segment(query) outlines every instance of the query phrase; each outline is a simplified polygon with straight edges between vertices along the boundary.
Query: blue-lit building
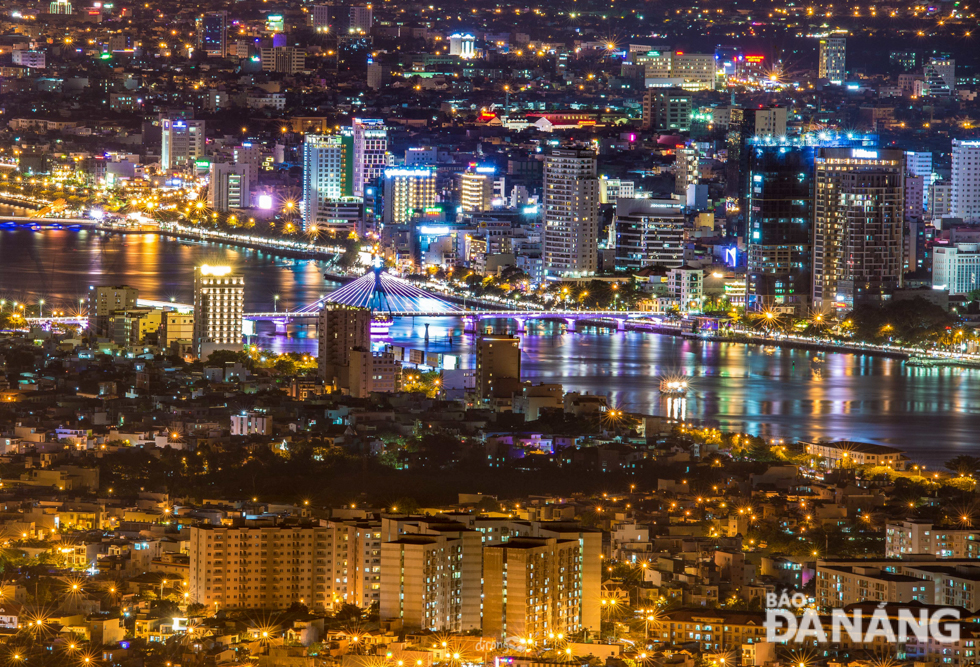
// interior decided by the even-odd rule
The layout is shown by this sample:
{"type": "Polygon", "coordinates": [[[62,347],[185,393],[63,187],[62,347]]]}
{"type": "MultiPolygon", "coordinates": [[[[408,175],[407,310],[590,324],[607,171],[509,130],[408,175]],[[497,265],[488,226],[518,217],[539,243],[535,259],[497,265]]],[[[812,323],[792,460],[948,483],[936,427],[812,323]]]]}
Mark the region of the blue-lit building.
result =
{"type": "Polygon", "coordinates": [[[198,38],[198,48],[202,49],[208,56],[224,57],[227,52],[227,40],[228,16],[226,10],[208,13],[197,19],[196,31],[198,38]]]}
{"type": "Polygon", "coordinates": [[[749,173],[746,198],[747,304],[749,309],[768,308],[805,315],[811,303],[813,183],[815,147],[803,145],[773,145],[749,145],[748,150],[749,173]]]}

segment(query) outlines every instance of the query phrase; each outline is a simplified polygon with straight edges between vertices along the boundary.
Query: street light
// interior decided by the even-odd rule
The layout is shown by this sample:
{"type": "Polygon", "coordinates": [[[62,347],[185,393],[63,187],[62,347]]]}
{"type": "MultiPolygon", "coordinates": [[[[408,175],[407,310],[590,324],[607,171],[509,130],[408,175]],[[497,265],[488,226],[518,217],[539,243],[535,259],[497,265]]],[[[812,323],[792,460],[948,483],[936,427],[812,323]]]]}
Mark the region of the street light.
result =
{"type": "Polygon", "coordinates": [[[43,310],[44,300],[40,298],[39,303],[39,317],[43,319],[43,310]]]}
{"type": "Polygon", "coordinates": [[[280,295],[275,295],[274,298],[274,312],[277,312],[277,304],[280,297],[278,296],[280,295]]]}

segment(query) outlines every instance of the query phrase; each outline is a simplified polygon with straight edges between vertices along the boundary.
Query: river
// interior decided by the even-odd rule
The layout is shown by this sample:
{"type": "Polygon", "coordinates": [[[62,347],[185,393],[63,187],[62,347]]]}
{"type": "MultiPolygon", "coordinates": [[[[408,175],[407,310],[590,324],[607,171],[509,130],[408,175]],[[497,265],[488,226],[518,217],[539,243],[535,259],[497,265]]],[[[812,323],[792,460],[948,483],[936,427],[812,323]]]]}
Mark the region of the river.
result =
{"type": "MultiPolygon", "coordinates": [[[[980,370],[915,368],[895,359],[849,354],[826,353],[687,339],[645,333],[590,330],[560,336],[552,325],[538,324],[523,339],[523,376],[534,382],[560,382],[569,390],[607,394],[614,406],[651,414],[673,414],[776,438],[795,439],[850,439],[892,445],[904,449],[915,459],[934,466],[959,453],[977,453],[980,427],[980,370]],[[657,391],[660,375],[680,372],[692,376],[692,388],[686,401],[668,401],[657,391]]],[[[337,286],[324,281],[322,261],[278,257],[259,251],[222,245],[179,242],[150,234],[104,234],[93,231],[0,229],[0,298],[45,302],[45,308],[72,310],[95,284],[127,284],[137,287],[144,298],[191,303],[194,266],[202,263],[229,264],[246,277],[245,310],[272,310],[275,294],[282,310],[308,304],[337,286]]],[[[402,318],[388,332],[392,343],[460,355],[464,367],[473,365],[473,338],[461,334],[460,321],[450,318],[402,318]]],[[[257,342],[272,349],[316,352],[313,338],[276,336],[261,331],[257,342]]],[[[503,320],[491,323],[503,330],[510,324],[503,320]]]]}

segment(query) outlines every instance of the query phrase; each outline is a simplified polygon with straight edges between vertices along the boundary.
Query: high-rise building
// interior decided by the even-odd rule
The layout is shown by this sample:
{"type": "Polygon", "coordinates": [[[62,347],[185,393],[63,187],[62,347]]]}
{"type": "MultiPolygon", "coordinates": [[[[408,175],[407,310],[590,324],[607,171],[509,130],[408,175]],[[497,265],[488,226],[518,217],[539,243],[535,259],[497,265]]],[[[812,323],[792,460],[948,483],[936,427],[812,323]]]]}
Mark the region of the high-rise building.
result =
{"type": "Polygon", "coordinates": [[[306,65],[306,51],[292,46],[274,46],[262,48],[260,54],[262,70],[268,72],[294,74],[305,69],[306,65]]]}
{"type": "MultiPolygon", "coordinates": [[[[933,165],[933,157],[931,151],[905,151],[907,173],[923,178],[923,187],[922,200],[918,203],[920,208],[924,210],[928,208],[928,200],[929,186],[934,182],[933,165]]],[[[906,201],[906,207],[909,208],[910,203],[906,201]]]]}
{"type": "Polygon", "coordinates": [[[644,94],[642,119],[644,127],[661,130],[668,130],[689,131],[691,126],[692,104],[692,97],[690,93],[680,88],[650,88],[644,94]]]}
{"type": "Polygon", "coordinates": [[[482,586],[483,546],[481,533],[457,523],[437,519],[427,520],[406,520],[384,519],[383,524],[398,523],[397,532],[381,544],[381,589],[379,613],[383,620],[400,620],[403,628],[459,633],[480,629],[480,605],[482,586]]]}
{"type": "Polygon", "coordinates": [[[205,120],[189,120],[181,118],[166,118],[161,121],[162,136],[161,151],[161,169],[166,170],[175,169],[184,165],[189,161],[194,161],[205,156],[205,120]]]}
{"type": "Polygon", "coordinates": [[[938,97],[948,97],[954,95],[956,90],[955,59],[944,57],[931,57],[923,67],[923,77],[925,81],[925,94],[938,97]]]}
{"type": "Polygon", "coordinates": [[[934,220],[952,216],[952,184],[947,181],[936,181],[927,187],[928,193],[927,198],[928,202],[927,211],[927,218],[934,220]]]}
{"type": "Polygon", "coordinates": [[[468,33],[455,33],[450,36],[450,50],[449,55],[456,56],[462,59],[471,59],[475,57],[475,36],[468,33]]]}
{"type": "Polygon", "coordinates": [[[672,57],[671,70],[671,78],[678,79],[683,79],[683,88],[690,90],[714,90],[717,76],[714,54],[702,54],[674,52],[672,57]]]}
{"type": "Polygon", "coordinates": [[[222,10],[208,13],[196,19],[196,29],[198,48],[204,51],[209,56],[224,57],[227,53],[228,12],[222,10]]]}
{"type": "Polygon", "coordinates": [[[232,273],[231,266],[211,266],[207,264],[195,267],[194,280],[194,343],[195,353],[202,359],[206,359],[215,350],[229,350],[238,351],[242,349],[242,320],[244,305],[244,276],[232,273]]]}
{"type": "Polygon", "coordinates": [[[371,345],[370,326],[373,312],[366,308],[351,307],[338,304],[326,303],[318,318],[318,366],[319,374],[326,384],[335,388],[350,387],[349,377],[351,361],[351,351],[356,348],[369,350],[371,345]]]}
{"type": "Polygon", "coordinates": [[[615,270],[636,270],[649,266],[659,266],[667,269],[683,266],[685,216],[683,212],[684,203],[678,200],[630,199],[619,199],[616,203],[616,211],[614,220],[615,238],[615,270]]]}
{"type": "Polygon", "coordinates": [[[599,221],[598,217],[599,197],[595,155],[592,151],[572,149],[555,149],[546,157],[544,168],[544,263],[547,274],[551,276],[581,276],[594,274],[597,267],[599,221]]]}
{"type": "Polygon", "coordinates": [[[325,4],[317,4],[312,7],[311,16],[311,21],[314,32],[321,33],[326,33],[331,31],[331,26],[334,6],[325,4]]]}
{"type": "Polygon", "coordinates": [[[980,220],[980,140],[961,140],[953,139],[952,144],[951,198],[951,216],[962,218],[966,222],[972,222],[980,220]]]}
{"type": "Polygon", "coordinates": [[[904,153],[899,150],[871,150],[864,148],[818,148],[815,160],[815,180],[813,246],[813,298],[815,306],[821,310],[837,309],[850,310],[855,302],[879,299],[901,285],[903,261],[904,153]]]}
{"type": "Polygon", "coordinates": [[[366,35],[370,34],[373,24],[373,9],[372,5],[354,5],[350,7],[349,16],[349,34],[366,35]]]}
{"type": "Polygon", "coordinates": [[[354,196],[364,196],[364,189],[366,185],[381,177],[388,162],[387,149],[387,131],[382,120],[354,118],[352,127],[353,131],[353,173],[352,192],[354,196]]]}
{"type": "Polygon", "coordinates": [[[680,195],[686,196],[689,185],[697,185],[700,180],[700,157],[698,149],[693,146],[689,147],[679,148],[675,150],[675,184],[674,193],[680,195]]]}
{"type": "Polygon", "coordinates": [[[490,210],[493,194],[493,177],[496,170],[491,166],[477,166],[473,165],[460,175],[460,206],[463,212],[476,213],[490,210]]]}
{"type": "Polygon", "coordinates": [[[832,84],[841,85],[846,79],[846,39],[841,37],[828,37],[820,40],[818,76],[822,79],[828,79],[832,84]]]}
{"type": "Polygon", "coordinates": [[[137,308],[138,288],[122,285],[120,286],[97,286],[92,297],[95,303],[89,302],[89,329],[93,331],[96,336],[110,336],[110,326],[113,315],[116,311],[131,310],[137,308]]]}
{"type": "Polygon", "coordinates": [[[195,526],[190,529],[189,550],[189,600],[213,609],[284,609],[294,604],[301,604],[320,611],[332,609],[342,598],[344,591],[336,582],[347,578],[349,551],[344,526],[331,523],[327,525],[263,526],[226,527],[222,526],[195,526]]]}
{"type": "Polygon", "coordinates": [[[261,156],[261,151],[259,146],[255,145],[250,142],[246,142],[233,148],[233,162],[237,165],[243,165],[247,167],[247,174],[250,184],[255,185],[258,179],[261,156]]]}
{"type": "Polygon", "coordinates": [[[484,568],[483,635],[494,637],[533,637],[563,634],[568,637],[582,631],[582,607],[583,603],[582,572],[584,561],[578,541],[543,537],[516,537],[501,545],[489,546],[484,549],[484,568]]]}
{"type": "Polygon", "coordinates": [[[433,206],[437,201],[436,184],[436,170],[426,167],[407,168],[397,167],[384,170],[384,205],[383,220],[385,224],[404,224],[420,216],[426,208],[433,206]]]}
{"type": "Polygon", "coordinates": [[[618,199],[632,199],[635,195],[635,182],[618,179],[610,179],[606,176],[602,176],[599,182],[600,204],[615,204],[618,199]]]}
{"type": "Polygon", "coordinates": [[[746,249],[747,253],[747,307],[751,309],[770,308],[806,315],[809,307],[812,282],[812,245],[813,181],[815,148],[797,145],[776,145],[760,142],[748,146],[749,158],[746,249]]]}
{"type": "Polygon", "coordinates": [[[974,290],[980,289],[980,245],[973,244],[958,243],[954,245],[938,245],[933,248],[933,288],[942,289],[953,295],[965,295],[974,290]]]}
{"type": "Polygon", "coordinates": [[[519,388],[521,375],[521,357],[520,340],[517,336],[499,335],[486,335],[480,337],[477,343],[476,370],[476,394],[479,399],[508,398],[515,389],[519,388]]]}
{"type": "Polygon", "coordinates": [[[66,0],[56,0],[49,3],[49,14],[55,14],[68,15],[72,14],[72,4],[66,0]]]}
{"type": "Polygon", "coordinates": [[[217,211],[225,212],[231,209],[249,208],[251,206],[250,191],[249,166],[244,164],[212,163],[210,167],[210,181],[208,191],[208,203],[210,207],[217,211]]]}
{"type": "Polygon", "coordinates": [[[339,200],[343,197],[349,195],[348,167],[351,159],[349,148],[341,135],[329,135],[309,134],[304,137],[303,152],[303,181],[304,227],[309,228],[313,223],[327,223],[326,202],[339,200]]]}
{"type": "Polygon", "coordinates": [[[754,120],[755,129],[754,136],[761,137],[773,137],[778,140],[786,137],[787,131],[787,107],[770,106],[751,110],[754,120]]]}

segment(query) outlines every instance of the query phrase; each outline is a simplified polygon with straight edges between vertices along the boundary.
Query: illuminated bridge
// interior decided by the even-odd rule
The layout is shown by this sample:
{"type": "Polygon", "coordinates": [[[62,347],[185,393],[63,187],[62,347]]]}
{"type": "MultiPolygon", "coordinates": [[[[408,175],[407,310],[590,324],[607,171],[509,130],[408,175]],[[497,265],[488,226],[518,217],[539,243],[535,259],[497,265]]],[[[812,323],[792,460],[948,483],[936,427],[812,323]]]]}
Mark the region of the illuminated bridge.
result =
{"type": "Polygon", "coordinates": [[[546,319],[563,320],[568,330],[574,330],[577,322],[623,329],[627,319],[651,315],[647,312],[615,310],[516,309],[509,305],[480,299],[466,299],[468,308],[454,303],[425,291],[402,279],[389,275],[376,266],[372,271],[315,302],[295,311],[246,313],[243,318],[250,322],[245,331],[254,330],[254,321],[271,321],[275,323],[277,332],[285,333],[288,325],[315,325],[319,313],[326,304],[338,304],[374,310],[376,318],[387,319],[397,317],[454,317],[463,319],[465,331],[475,332],[481,320],[506,318],[516,320],[516,331],[523,331],[528,319],[546,319]]]}

